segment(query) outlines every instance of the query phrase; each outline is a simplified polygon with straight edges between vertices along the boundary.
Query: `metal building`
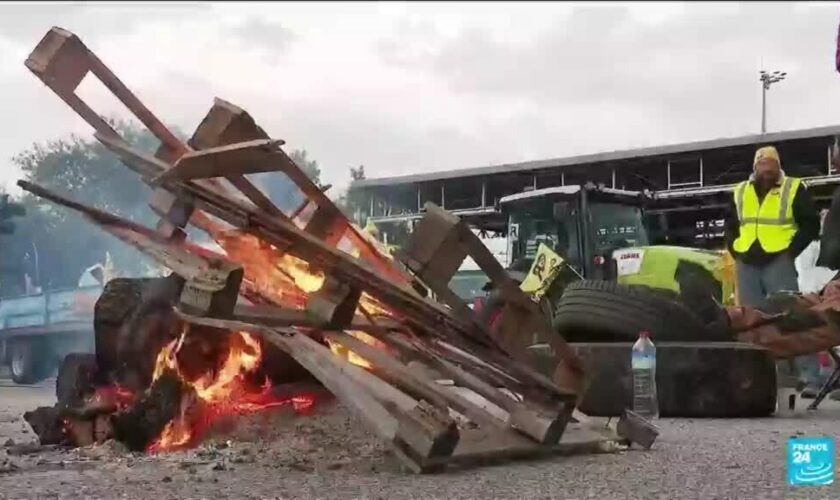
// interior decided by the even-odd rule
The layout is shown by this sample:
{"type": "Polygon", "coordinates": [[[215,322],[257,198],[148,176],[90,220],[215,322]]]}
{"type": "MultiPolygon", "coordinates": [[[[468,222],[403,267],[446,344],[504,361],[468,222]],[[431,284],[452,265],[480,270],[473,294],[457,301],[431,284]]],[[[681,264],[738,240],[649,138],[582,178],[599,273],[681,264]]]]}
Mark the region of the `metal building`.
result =
{"type": "Polygon", "coordinates": [[[351,184],[349,195],[361,209],[355,215],[360,223],[374,222],[392,243],[399,243],[411,222],[420,218],[425,202],[432,202],[466,219],[477,229],[501,233],[505,231],[505,220],[498,207],[498,200],[504,196],[524,191],[556,186],[591,183],[624,190],[652,192],[658,203],[648,208],[648,213],[667,217],[669,241],[698,246],[717,246],[720,242],[723,213],[733,185],[750,175],[755,148],[770,144],[778,147],[785,173],[804,178],[819,204],[826,205],[840,176],[831,165],[831,149],[840,134],[839,126],[833,126],[654,147],[403,176],[360,180],[351,184]]]}

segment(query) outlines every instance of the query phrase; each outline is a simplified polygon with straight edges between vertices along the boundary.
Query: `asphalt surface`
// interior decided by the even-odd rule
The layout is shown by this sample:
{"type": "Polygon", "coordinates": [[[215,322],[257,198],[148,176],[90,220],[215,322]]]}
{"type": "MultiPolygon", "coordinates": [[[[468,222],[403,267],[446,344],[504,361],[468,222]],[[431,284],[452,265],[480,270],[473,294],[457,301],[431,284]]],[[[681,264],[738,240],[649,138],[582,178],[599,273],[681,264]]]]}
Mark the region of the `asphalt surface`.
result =
{"type": "Polygon", "coordinates": [[[0,498],[463,498],[548,498],[649,499],[840,498],[840,477],[832,486],[792,487],[786,484],[786,442],[790,436],[836,436],[840,417],[840,405],[827,400],[821,410],[790,418],[710,420],[694,419],[659,419],[662,434],[652,450],[554,458],[504,464],[419,477],[401,472],[395,460],[363,430],[363,426],[339,408],[324,420],[330,423],[312,427],[318,417],[299,417],[278,427],[275,437],[246,438],[247,443],[217,444],[198,451],[170,453],[157,456],[129,454],[112,445],[72,451],[46,451],[20,455],[11,451],[35,438],[20,417],[23,411],[53,402],[53,387],[50,383],[22,387],[0,379],[0,445],[12,438],[0,451],[0,498]],[[319,456],[318,462],[307,459],[309,453],[319,456]]]}

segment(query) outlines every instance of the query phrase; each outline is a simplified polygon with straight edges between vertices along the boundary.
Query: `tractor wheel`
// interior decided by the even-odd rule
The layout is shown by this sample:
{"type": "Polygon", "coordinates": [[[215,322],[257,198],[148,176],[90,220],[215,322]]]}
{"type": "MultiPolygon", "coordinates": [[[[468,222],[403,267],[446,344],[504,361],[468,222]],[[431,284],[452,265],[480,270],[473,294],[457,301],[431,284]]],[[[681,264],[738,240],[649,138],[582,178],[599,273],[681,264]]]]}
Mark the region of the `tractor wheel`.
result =
{"type": "MultiPolygon", "coordinates": [[[[657,356],[656,377],[660,416],[667,417],[713,418],[762,417],[770,415],[776,408],[776,366],[771,351],[749,344],[726,342],[699,342],[695,343],[661,342],[656,345],[657,356]]],[[[632,408],[632,373],[630,364],[632,343],[570,343],[582,360],[588,383],[579,407],[584,413],[595,416],[618,416],[624,408],[632,408]]],[[[544,365],[541,370],[550,376],[552,367],[547,348],[541,352],[531,349],[536,366],[544,365]]]]}
{"type": "Polygon", "coordinates": [[[707,328],[704,321],[684,304],[676,293],[637,285],[629,286],[606,281],[582,280],[568,285],[555,309],[554,328],[569,342],[631,342],[636,340],[641,331],[648,331],[654,341],[731,341],[732,337],[725,328],[707,328]]]}

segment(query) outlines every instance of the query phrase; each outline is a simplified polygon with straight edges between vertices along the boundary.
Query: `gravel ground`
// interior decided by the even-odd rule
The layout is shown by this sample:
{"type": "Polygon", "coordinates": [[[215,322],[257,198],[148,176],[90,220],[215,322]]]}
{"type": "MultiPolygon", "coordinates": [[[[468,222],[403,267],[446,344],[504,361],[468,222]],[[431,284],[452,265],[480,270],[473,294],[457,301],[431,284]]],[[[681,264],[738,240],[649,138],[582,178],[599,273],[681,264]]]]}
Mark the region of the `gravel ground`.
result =
{"type": "Polygon", "coordinates": [[[341,407],[324,401],[315,415],[302,417],[283,411],[246,419],[232,435],[213,438],[197,449],[154,456],[127,453],[114,443],[67,451],[26,446],[35,439],[19,415],[37,405],[52,403],[52,386],[20,387],[0,380],[0,446],[0,494],[0,498],[354,498],[599,498],[665,499],[690,498],[840,498],[840,482],[824,487],[787,487],[785,479],[786,440],[790,436],[834,436],[840,419],[840,405],[827,401],[818,412],[789,419],[776,418],[732,420],[660,420],[662,433],[653,450],[567,457],[511,463],[429,476],[403,474],[396,459],[341,407]]]}

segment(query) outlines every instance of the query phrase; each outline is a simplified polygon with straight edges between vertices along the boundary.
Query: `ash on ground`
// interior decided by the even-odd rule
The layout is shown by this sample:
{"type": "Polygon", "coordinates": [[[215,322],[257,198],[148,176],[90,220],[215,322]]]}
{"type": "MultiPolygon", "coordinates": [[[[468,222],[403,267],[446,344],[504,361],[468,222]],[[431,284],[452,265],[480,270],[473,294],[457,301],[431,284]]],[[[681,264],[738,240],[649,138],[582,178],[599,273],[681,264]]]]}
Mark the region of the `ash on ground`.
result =
{"type": "MultiPolygon", "coordinates": [[[[54,446],[41,446],[32,440],[31,433],[7,439],[0,450],[0,476],[18,473],[58,475],[79,473],[93,468],[126,474],[126,480],[131,482],[131,476],[143,469],[153,467],[164,483],[175,479],[216,482],[220,480],[220,472],[235,472],[237,468],[264,467],[281,473],[288,471],[316,473],[339,470],[360,473],[379,471],[399,472],[399,464],[386,447],[349,410],[328,397],[321,396],[308,415],[300,415],[287,406],[242,416],[232,416],[216,423],[200,445],[192,449],[154,453],[132,453],[115,440],[80,448],[65,448],[54,446]]],[[[58,484],[71,484],[69,479],[58,484]]]]}

